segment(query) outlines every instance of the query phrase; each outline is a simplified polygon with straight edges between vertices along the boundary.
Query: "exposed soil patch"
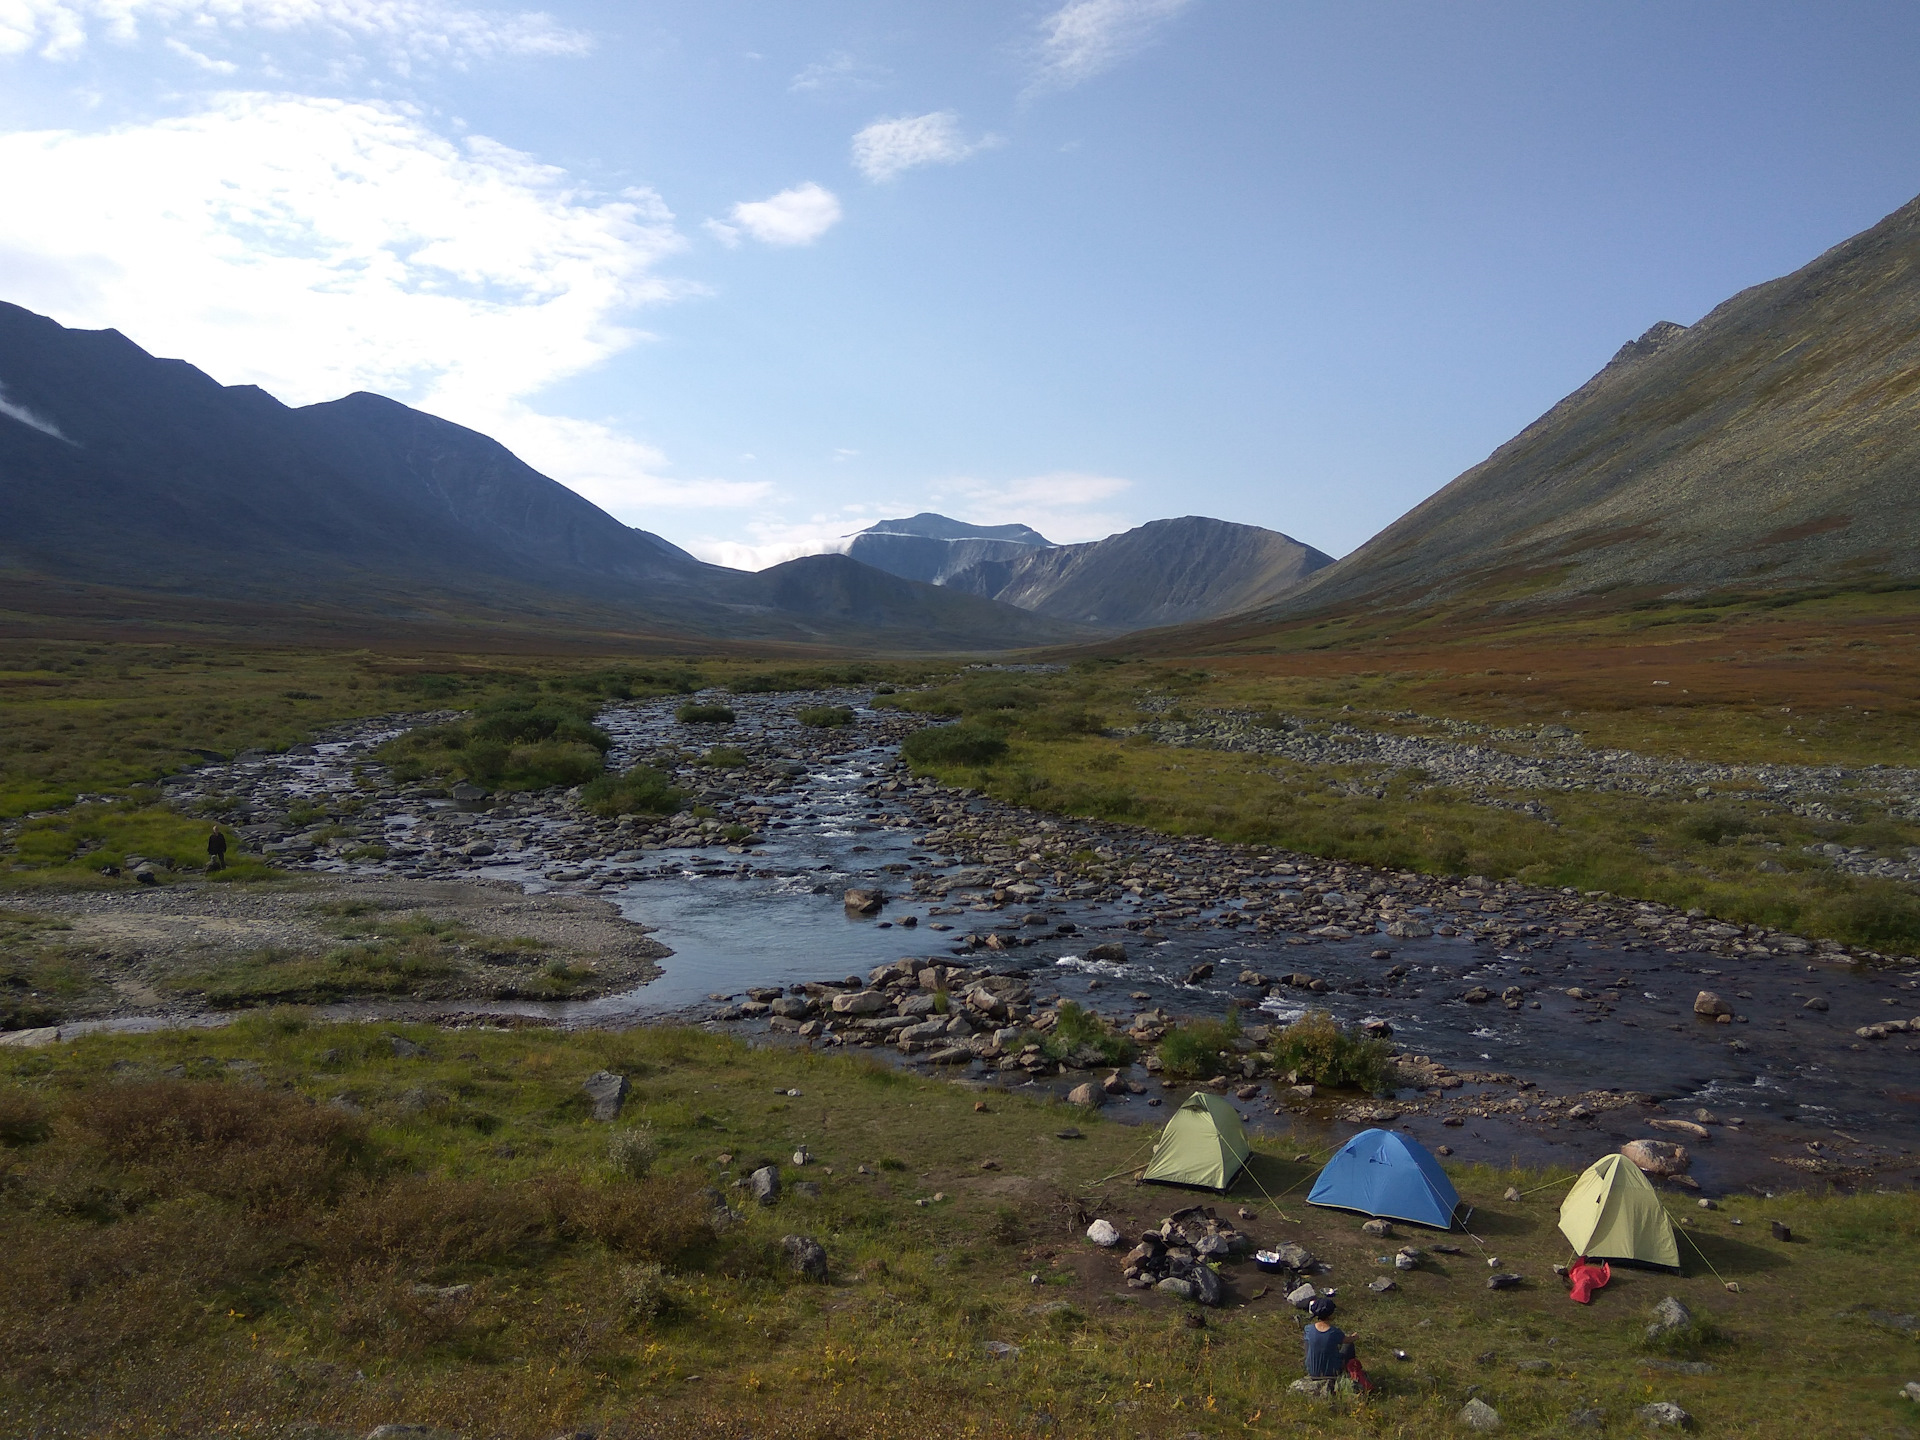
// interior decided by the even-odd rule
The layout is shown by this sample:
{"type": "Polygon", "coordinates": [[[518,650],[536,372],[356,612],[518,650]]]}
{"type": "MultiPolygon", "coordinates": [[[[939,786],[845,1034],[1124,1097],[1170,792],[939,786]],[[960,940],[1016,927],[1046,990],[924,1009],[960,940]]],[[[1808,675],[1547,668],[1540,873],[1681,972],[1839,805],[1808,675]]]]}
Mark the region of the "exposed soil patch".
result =
{"type": "Polygon", "coordinates": [[[643,983],[660,973],[655,961],[671,952],[605,901],[576,895],[530,895],[503,883],[399,879],[313,879],[267,889],[195,882],[108,891],[26,891],[10,896],[9,923],[0,935],[10,999],[44,1012],[43,1025],[139,1010],[175,1016],[263,1003],[316,1003],[364,995],[470,1000],[587,998],[643,983]]]}

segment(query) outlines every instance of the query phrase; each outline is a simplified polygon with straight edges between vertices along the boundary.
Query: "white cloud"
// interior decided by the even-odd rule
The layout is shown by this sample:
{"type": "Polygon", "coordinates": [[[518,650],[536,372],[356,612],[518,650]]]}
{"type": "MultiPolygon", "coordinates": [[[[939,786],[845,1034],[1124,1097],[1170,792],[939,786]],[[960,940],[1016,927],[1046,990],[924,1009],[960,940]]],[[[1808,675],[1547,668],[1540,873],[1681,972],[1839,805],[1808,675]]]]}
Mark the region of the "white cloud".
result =
{"type": "Polygon", "coordinates": [[[708,220],[705,227],[725,244],[737,245],[741,232],[762,243],[781,246],[810,245],[841,219],[842,211],[837,196],[816,183],[807,182],[782,191],[762,201],[737,203],[729,213],[730,223],[708,220]]]}
{"type": "Polygon", "coordinates": [[[954,164],[998,143],[997,137],[986,136],[976,141],[967,141],[960,131],[957,114],[947,110],[919,116],[876,120],[853,136],[852,155],[854,164],[870,181],[885,182],[908,170],[930,164],[954,164]]]}
{"type": "Polygon", "coordinates": [[[1106,71],[1149,43],[1156,31],[1189,7],[1193,0],[1070,0],[1041,22],[1034,69],[1036,89],[1069,88],[1106,71]]]}
{"type": "Polygon", "coordinates": [[[793,77],[788,88],[793,93],[824,95],[881,88],[891,79],[891,73],[886,67],[860,61],[844,50],[806,67],[793,77]]]}
{"type": "Polygon", "coordinates": [[[0,387],[0,413],[47,435],[71,443],[54,422],[39,415],[25,407],[9,401],[5,396],[4,389],[0,387]]]}
{"type": "MultiPolygon", "coordinates": [[[[758,519],[746,527],[751,540],[739,540],[708,537],[686,543],[682,546],[701,559],[738,569],[757,571],[807,555],[845,553],[851,544],[848,518],[816,515],[804,523],[758,519]]],[[[859,529],[866,521],[852,521],[852,529],[859,529]]]]}
{"type": "Polygon", "coordinates": [[[999,483],[962,479],[945,482],[931,494],[929,508],[975,524],[1025,523],[1059,544],[1104,538],[1135,523],[1123,513],[1102,507],[1133,487],[1131,480],[1071,471],[1056,471],[999,483]]]}
{"type": "Polygon", "coordinates": [[[562,26],[543,12],[475,9],[445,0],[0,0],[0,55],[35,51],[46,59],[68,59],[84,51],[99,36],[121,46],[139,41],[147,28],[163,32],[177,27],[198,36],[232,32],[305,32],[339,40],[376,42],[400,57],[458,62],[501,55],[578,56],[592,49],[591,36],[562,26]]]}
{"type": "Polygon", "coordinates": [[[295,405],[372,389],[497,436],[534,465],[618,512],[656,503],[747,504],[763,491],[667,478],[663,458],[608,424],[544,415],[533,402],[544,388],[595,366],[644,338],[626,319],[636,308],[677,298],[693,288],[660,275],[659,264],[685,245],[664,205],[649,191],[591,194],[560,170],[479,136],[454,141],[434,133],[402,106],[236,93],[198,114],[101,132],[43,131],[0,135],[0,173],[7,176],[8,204],[0,209],[0,273],[8,276],[8,298],[73,325],[118,328],[151,351],[189,359],[226,383],[254,382],[295,405]]]}
{"type": "Polygon", "coordinates": [[[239,67],[232,62],[216,59],[175,38],[167,38],[164,46],[198,68],[210,73],[227,75],[235,73],[239,67]]]}

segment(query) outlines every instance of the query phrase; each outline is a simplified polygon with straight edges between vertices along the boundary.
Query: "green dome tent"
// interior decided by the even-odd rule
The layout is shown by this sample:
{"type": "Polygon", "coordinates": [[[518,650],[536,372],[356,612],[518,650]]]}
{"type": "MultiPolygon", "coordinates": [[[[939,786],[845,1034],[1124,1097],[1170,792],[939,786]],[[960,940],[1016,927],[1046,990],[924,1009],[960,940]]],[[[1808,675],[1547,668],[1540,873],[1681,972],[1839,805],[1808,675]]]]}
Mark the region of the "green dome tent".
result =
{"type": "Polygon", "coordinates": [[[1656,1192],[1638,1166],[1617,1152],[1600,1158],[1577,1179],[1560,1209],[1559,1228],[1580,1256],[1626,1260],[1678,1270],[1680,1262],[1674,1229],[1656,1192]]]}
{"type": "Polygon", "coordinates": [[[1226,1191],[1252,1152],[1239,1117],[1225,1097],[1196,1091],[1177,1109],[1164,1128],[1142,1179],[1146,1180],[1226,1191]]]}

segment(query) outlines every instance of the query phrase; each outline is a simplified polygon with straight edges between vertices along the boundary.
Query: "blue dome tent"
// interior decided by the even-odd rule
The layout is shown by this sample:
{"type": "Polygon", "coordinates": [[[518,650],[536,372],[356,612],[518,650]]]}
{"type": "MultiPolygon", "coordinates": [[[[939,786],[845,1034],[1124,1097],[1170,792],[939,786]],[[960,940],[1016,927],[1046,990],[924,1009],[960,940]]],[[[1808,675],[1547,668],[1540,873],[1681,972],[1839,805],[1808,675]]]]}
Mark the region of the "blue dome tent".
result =
{"type": "Polygon", "coordinates": [[[1412,1138],[1376,1128],[1355,1135],[1323,1166],[1308,1197],[1311,1204],[1357,1211],[1377,1218],[1394,1219],[1451,1230],[1461,1200],[1434,1156],[1412,1138]]]}

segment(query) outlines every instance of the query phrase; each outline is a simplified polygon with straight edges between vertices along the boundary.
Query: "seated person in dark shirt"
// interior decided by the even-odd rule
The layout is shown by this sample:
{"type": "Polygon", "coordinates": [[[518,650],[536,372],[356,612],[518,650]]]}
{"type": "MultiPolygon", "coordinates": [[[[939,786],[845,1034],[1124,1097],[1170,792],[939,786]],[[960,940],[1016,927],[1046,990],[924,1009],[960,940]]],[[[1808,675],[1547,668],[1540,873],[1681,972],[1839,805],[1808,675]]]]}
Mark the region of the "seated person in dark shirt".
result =
{"type": "Polygon", "coordinates": [[[1330,1322],[1336,1306],[1331,1298],[1320,1296],[1311,1301],[1307,1308],[1312,1321],[1304,1330],[1306,1375],[1312,1379],[1337,1380],[1346,1376],[1348,1363],[1355,1358],[1355,1347],[1341,1329],[1330,1322]]]}

